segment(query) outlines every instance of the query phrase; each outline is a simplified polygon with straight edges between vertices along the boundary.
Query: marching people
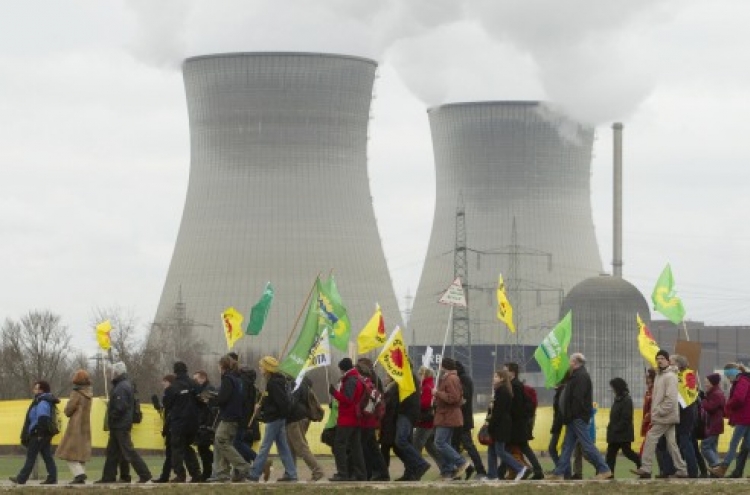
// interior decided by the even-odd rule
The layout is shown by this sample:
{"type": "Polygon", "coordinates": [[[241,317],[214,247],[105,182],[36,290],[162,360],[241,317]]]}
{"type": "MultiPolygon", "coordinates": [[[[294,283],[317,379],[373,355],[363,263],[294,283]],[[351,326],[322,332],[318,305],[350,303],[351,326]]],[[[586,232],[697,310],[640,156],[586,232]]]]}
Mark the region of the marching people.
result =
{"type": "Polygon", "coordinates": [[[139,477],[138,483],[146,483],[150,481],[152,476],[146,464],[133,446],[131,434],[135,409],[135,398],[132,384],[128,378],[126,365],[122,361],[112,364],[112,387],[107,406],[107,420],[109,431],[109,437],[106,449],[105,465],[99,482],[106,483],[113,483],[116,479],[116,469],[121,460],[131,464],[139,477]]]}
{"type": "Polygon", "coordinates": [[[315,392],[312,389],[312,382],[306,375],[302,380],[298,388],[294,392],[295,399],[295,404],[291,412],[286,421],[286,431],[288,442],[293,460],[296,466],[296,457],[301,457],[312,473],[311,481],[315,482],[320,480],[324,477],[324,473],[323,469],[311,451],[306,437],[310,422],[311,413],[309,409],[309,396],[315,392]]]}
{"type": "Polygon", "coordinates": [[[215,418],[218,411],[216,404],[216,398],[218,393],[209,380],[208,375],[205,370],[199,370],[193,374],[193,379],[196,384],[196,393],[198,401],[197,409],[198,411],[198,422],[199,426],[195,442],[201,463],[201,477],[204,481],[212,477],[213,452],[211,448],[214,443],[215,437],[214,433],[215,425],[215,418]]]}
{"type": "MultiPolygon", "coordinates": [[[[367,415],[364,413],[360,419],[362,451],[366,469],[367,479],[373,481],[390,481],[390,476],[381,452],[377,442],[376,433],[380,426],[380,420],[373,414],[367,415]]],[[[377,375],[373,371],[373,364],[371,360],[363,357],[358,359],[356,366],[358,372],[365,381],[366,385],[381,393],[383,389],[382,383],[377,375]]]]}
{"type": "Polygon", "coordinates": [[[154,483],[168,483],[170,480],[170,475],[172,471],[172,450],[171,437],[167,414],[164,408],[163,402],[164,394],[174,381],[176,375],[172,374],[167,374],[162,379],[162,385],[163,391],[161,400],[155,395],[152,396],[152,404],[159,413],[162,420],[162,429],[161,433],[164,440],[164,451],[165,457],[162,466],[162,470],[159,476],[151,481],[154,483]]]}
{"type": "Polygon", "coordinates": [[[381,454],[385,463],[386,469],[390,470],[390,454],[392,449],[395,449],[396,425],[399,405],[398,388],[396,383],[390,375],[386,374],[384,381],[384,390],[383,399],[385,403],[385,412],[380,424],[379,439],[381,454]]]}
{"type": "MultiPolygon", "coordinates": [[[[429,469],[430,465],[417,450],[410,440],[414,425],[418,419],[420,414],[420,391],[416,390],[399,402],[396,421],[395,447],[394,450],[404,464],[405,471],[403,475],[395,480],[397,481],[419,481],[429,469]]],[[[394,382],[393,385],[397,401],[400,397],[398,384],[394,382]]],[[[417,382],[416,376],[414,377],[415,385],[417,382]]]]}
{"type": "Polygon", "coordinates": [[[42,380],[34,382],[32,387],[33,399],[27,411],[24,424],[21,433],[21,444],[27,448],[25,463],[17,475],[8,477],[13,484],[24,485],[27,481],[36,463],[37,457],[41,455],[47,471],[47,478],[40,484],[51,485],[57,484],[57,467],[51,452],[51,441],[55,433],[56,425],[53,424],[55,414],[54,410],[60,401],[52,394],[49,382],[42,380]]]}
{"type": "Polygon", "coordinates": [[[654,369],[648,369],[645,376],[646,388],[644,395],[642,411],[642,421],[640,434],[643,439],[639,451],[640,455],[642,455],[646,437],[651,425],[651,408],[653,393],[653,388],[655,380],[656,372],[654,369]]]}
{"type": "Polygon", "coordinates": [[[419,394],[419,415],[416,421],[412,439],[412,443],[417,452],[421,455],[425,448],[437,466],[441,466],[443,461],[441,456],[434,444],[434,409],[433,404],[434,372],[430,367],[421,366],[418,371],[419,394]]]}
{"type": "Polygon", "coordinates": [[[64,413],[68,419],[68,423],[61,441],[55,453],[56,457],[68,462],[69,468],[74,477],[70,484],[85,484],[87,477],[85,473],[85,464],[91,457],[91,423],[90,419],[93,396],[90,374],[82,369],[75,372],[72,379],[73,385],[69,400],[64,409],[64,413]]]}
{"type": "Polygon", "coordinates": [[[533,469],[533,474],[532,479],[544,479],[544,474],[542,468],[535,454],[529,445],[529,441],[533,436],[532,428],[533,424],[533,420],[530,401],[525,394],[524,385],[521,381],[519,375],[519,365],[514,362],[504,363],[503,369],[509,372],[511,377],[511,384],[513,391],[513,402],[511,414],[514,426],[509,444],[509,450],[518,450],[529,462],[533,469]]]}
{"type": "Polygon", "coordinates": [[[679,396],[677,374],[677,367],[670,365],[669,354],[666,350],[660,349],[656,355],[657,370],[654,383],[651,407],[650,426],[643,448],[641,459],[641,467],[631,472],[643,479],[650,479],[653,459],[657,443],[661,437],[665,437],[667,448],[675,468],[675,477],[684,478],[688,477],[686,464],[681,454],[675,438],[676,426],[679,422],[679,396]]]}
{"type": "Polygon", "coordinates": [[[433,392],[435,399],[435,416],[434,420],[435,432],[435,445],[443,461],[439,468],[443,480],[451,480],[456,477],[462,476],[471,463],[463,458],[451,445],[453,429],[462,425],[463,419],[461,408],[463,397],[462,386],[457,374],[455,361],[451,358],[444,357],[441,362],[441,370],[443,374],[438,386],[433,392]]]}
{"type": "MultiPolygon", "coordinates": [[[[693,432],[695,427],[697,402],[693,401],[688,405],[683,397],[679,402],[679,408],[680,420],[676,428],[676,437],[679,448],[687,467],[688,477],[697,479],[699,470],[699,465],[697,457],[699,453],[695,451],[693,443],[693,432]]],[[[694,375],[688,368],[688,359],[681,355],[674,354],[670,356],[670,365],[677,367],[678,380],[678,384],[684,380],[688,372],[694,377],[694,375]]],[[[695,390],[695,399],[697,399],[697,383],[695,384],[685,384],[684,388],[691,388],[695,390]]]]}
{"type": "Polygon", "coordinates": [[[628,386],[624,379],[617,377],[610,380],[610,386],[615,395],[614,401],[610,411],[610,417],[607,429],[607,445],[606,460],[611,472],[615,473],[615,466],[618,452],[622,450],[623,454],[636,465],[636,469],[640,468],[640,456],[633,451],[631,445],[634,440],[633,405],[629,392],[628,386]]]}
{"type": "Polygon", "coordinates": [[[750,445],[750,375],[743,366],[734,363],[730,363],[724,366],[724,374],[731,382],[729,397],[725,407],[730,426],[734,427],[727,454],[721,463],[711,469],[712,473],[719,478],[724,477],[728,468],[737,455],[737,450],[742,440],[745,446],[750,445]]]}
{"type": "Polygon", "coordinates": [[[701,443],[701,453],[711,469],[720,464],[717,448],[718,448],[718,438],[724,431],[724,412],[726,399],[723,391],[720,386],[721,382],[721,376],[717,373],[709,374],[704,380],[705,394],[700,406],[706,415],[706,428],[705,437],[701,443]]]}
{"type": "Polygon", "coordinates": [[[474,427],[473,411],[474,391],[474,384],[472,378],[466,371],[463,365],[460,361],[456,361],[457,373],[462,385],[463,395],[463,404],[461,408],[463,420],[463,425],[456,430],[459,447],[463,447],[471,459],[472,465],[467,468],[466,475],[466,479],[469,479],[475,472],[478,480],[482,479],[488,475],[485,468],[472,437],[472,431],[474,427]]]}
{"type": "Polygon", "coordinates": [[[260,447],[247,479],[252,482],[258,482],[266,466],[266,462],[271,448],[275,444],[283,465],[285,473],[275,481],[284,482],[294,482],[298,480],[296,468],[287,439],[286,422],[292,408],[291,398],[286,389],[292,385],[287,383],[287,379],[278,370],[279,364],[277,359],[271,356],[264,356],[259,363],[259,368],[266,381],[266,388],[259,403],[255,407],[261,421],[265,423],[265,430],[260,447]]]}
{"type": "Polygon", "coordinates": [[[362,451],[361,432],[357,410],[364,388],[360,375],[354,366],[351,359],[347,357],[342,359],[338,364],[339,369],[342,373],[338,389],[332,383],[329,388],[329,392],[338,401],[338,416],[333,450],[337,472],[329,480],[334,482],[347,481],[366,481],[366,470],[362,451]]]}
{"type": "Polygon", "coordinates": [[[590,377],[585,367],[585,357],[580,353],[575,353],[570,356],[569,364],[571,372],[560,399],[560,405],[566,430],[560,461],[547,479],[554,480],[563,480],[564,476],[570,469],[570,460],[574,450],[576,441],[580,443],[585,456],[597,467],[596,479],[611,479],[613,475],[602,456],[596,448],[589,435],[588,428],[592,405],[592,385],[590,377]]]}
{"type": "Polygon", "coordinates": [[[506,449],[505,444],[512,436],[513,424],[511,410],[512,412],[513,391],[511,383],[511,374],[505,370],[498,370],[493,377],[493,400],[490,406],[485,423],[488,427],[494,443],[488,447],[488,463],[487,480],[498,480],[498,458],[502,461],[505,466],[516,472],[516,480],[526,479],[532,474],[530,469],[518,462],[506,449]]]}
{"type": "Polygon", "coordinates": [[[175,377],[172,383],[165,389],[163,402],[170,438],[172,462],[172,468],[175,476],[170,482],[177,483],[183,483],[187,481],[187,475],[189,472],[192,483],[201,481],[200,465],[192,445],[195,440],[199,425],[198,408],[196,397],[196,384],[188,375],[188,369],[184,362],[178,361],[173,364],[173,370],[175,377]]]}
{"type": "MultiPolygon", "coordinates": [[[[552,414],[552,422],[550,430],[550,438],[548,446],[548,452],[555,466],[559,463],[559,454],[558,447],[559,441],[563,428],[563,419],[559,404],[560,397],[568,377],[570,373],[566,373],[565,377],[562,380],[555,388],[555,392],[553,397],[552,414]]],[[[565,477],[566,479],[570,477],[570,473],[565,473],[565,477]]]]}

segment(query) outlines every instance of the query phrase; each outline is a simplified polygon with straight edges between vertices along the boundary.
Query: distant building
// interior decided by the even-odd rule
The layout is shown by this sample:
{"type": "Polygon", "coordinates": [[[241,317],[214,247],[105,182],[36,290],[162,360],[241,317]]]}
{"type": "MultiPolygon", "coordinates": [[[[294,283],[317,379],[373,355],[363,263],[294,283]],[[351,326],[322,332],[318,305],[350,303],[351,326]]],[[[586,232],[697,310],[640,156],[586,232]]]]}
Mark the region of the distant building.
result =
{"type": "Polygon", "coordinates": [[[367,170],[368,126],[376,62],[358,57],[309,53],[229,53],[188,58],[183,65],[190,128],[191,150],[190,178],[181,224],[152,331],[162,333],[171,329],[176,307],[194,334],[206,342],[205,353],[212,354],[227,352],[219,314],[230,305],[249,317],[249,309],[260,296],[267,281],[272,281],[276,294],[266,327],[259,336],[241,340],[238,345],[240,353],[280,353],[318,273],[325,278],[332,270],[349,313],[354,335],[366,322],[379,302],[390,330],[401,319],[375,220],[367,170]]]}

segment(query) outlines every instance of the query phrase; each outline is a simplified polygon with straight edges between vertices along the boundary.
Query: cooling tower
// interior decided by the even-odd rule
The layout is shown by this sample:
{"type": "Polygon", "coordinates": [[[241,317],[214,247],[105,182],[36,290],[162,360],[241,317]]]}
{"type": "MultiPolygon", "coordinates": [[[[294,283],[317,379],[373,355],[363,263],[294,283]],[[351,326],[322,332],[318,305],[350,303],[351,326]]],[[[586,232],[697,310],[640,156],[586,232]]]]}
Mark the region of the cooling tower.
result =
{"type": "Polygon", "coordinates": [[[524,344],[537,345],[558,320],[559,308],[565,293],[578,282],[601,272],[602,267],[594,229],[590,199],[590,168],[594,129],[575,122],[540,102],[478,102],[442,105],[429,110],[436,171],[436,205],[430,242],[410,320],[410,327],[419,345],[441,345],[450,309],[435,303],[454,278],[454,249],[457,243],[457,207],[461,197],[464,206],[466,259],[471,344],[524,344]],[[518,331],[514,336],[496,318],[496,288],[500,272],[504,276],[518,331]]]}
{"type": "Polygon", "coordinates": [[[191,155],[189,183],[179,232],[155,320],[155,331],[165,329],[179,300],[192,327],[206,343],[207,354],[228,351],[220,320],[221,311],[231,305],[249,318],[249,308],[259,299],[267,280],[275,287],[275,296],[266,326],[259,336],[240,340],[238,348],[256,355],[280,352],[318,272],[325,278],[332,271],[348,311],[354,336],[374,312],[376,302],[381,305],[386,323],[391,328],[401,320],[375,220],[367,171],[368,120],[377,63],[363,58],[309,53],[236,53],[187,58],[183,67],[190,127],[191,155]]]}

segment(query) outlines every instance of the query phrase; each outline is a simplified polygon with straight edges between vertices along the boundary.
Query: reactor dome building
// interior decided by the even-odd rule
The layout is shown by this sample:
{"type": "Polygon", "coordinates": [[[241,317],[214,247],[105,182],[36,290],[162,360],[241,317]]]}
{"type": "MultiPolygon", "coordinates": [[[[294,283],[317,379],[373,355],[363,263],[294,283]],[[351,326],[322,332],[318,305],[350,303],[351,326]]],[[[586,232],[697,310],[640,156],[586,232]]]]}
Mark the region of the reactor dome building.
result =
{"type": "Polygon", "coordinates": [[[441,346],[450,309],[436,303],[456,275],[463,275],[469,307],[462,334],[457,337],[454,324],[453,353],[462,346],[468,351],[475,344],[499,344],[506,354],[495,357],[499,361],[521,358],[508,351],[523,345],[537,345],[557,322],[564,295],[579,281],[600,274],[602,266],[593,223],[590,195],[591,161],[594,129],[574,121],[543,102],[527,101],[489,101],[483,102],[445,104],[428,110],[436,171],[436,203],[432,230],[425,262],[409,321],[409,331],[419,345],[441,346]],[[517,331],[514,336],[496,319],[498,274],[503,275],[508,295],[514,308],[517,331]]]}
{"type": "Polygon", "coordinates": [[[280,352],[317,274],[327,277],[332,270],[350,317],[353,334],[368,320],[379,302],[388,326],[400,323],[400,314],[376,224],[367,171],[368,122],[377,64],[371,60],[349,56],[309,53],[233,53],[193,57],[184,61],[183,70],[189,119],[191,155],[189,181],[182,219],[152,332],[164,332],[177,311],[206,345],[205,352],[213,354],[227,351],[219,315],[231,305],[248,317],[249,309],[258,299],[269,280],[276,292],[266,326],[259,336],[239,341],[239,351],[252,349],[255,354],[280,352]]]}

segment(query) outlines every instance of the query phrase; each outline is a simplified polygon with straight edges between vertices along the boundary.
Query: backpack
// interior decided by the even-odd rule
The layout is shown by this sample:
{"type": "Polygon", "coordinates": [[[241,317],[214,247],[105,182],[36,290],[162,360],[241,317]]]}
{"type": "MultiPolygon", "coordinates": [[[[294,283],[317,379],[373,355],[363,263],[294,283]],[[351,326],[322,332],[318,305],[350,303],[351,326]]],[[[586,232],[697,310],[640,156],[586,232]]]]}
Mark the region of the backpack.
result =
{"type": "Polygon", "coordinates": [[[527,432],[530,439],[533,439],[533,432],[535,424],[536,415],[536,411],[538,403],[536,389],[525,384],[523,386],[524,391],[523,398],[524,413],[527,420],[527,432]]]}
{"type": "Polygon", "coordinates": [[[54,437],[60,433],[62,429],[62,422],[57,405],[51,403],[50,413],[51,413],[49,425],[49,434],[54,437]]]}
{"type": "Polygon", "coordinates": [[[137,395],[137,389],[134,383],[133,386],[133,415],[132,422],[135,424],[140,424],[143,420],[143,413],[141,409],[141,404],[139,399],[137,395]]]}
{"type": "Polygon", "coordinates": [[[311,421],[315,422],[319,422],[323,420],[325,413],[324,409],[321,406],[317,397],[312,389],[309,389],[307,399],[307,405],[308,417],[311,421]]]}
{"type": "Polygon", "coordinates": [[[382,392],[378,390],[370,379],[364,377],[360,377],[363,387],[363,392],[356,410],[358,419],[375,419],[379,421],[382,419],[385,413],[385,404],[382,392]]]}

